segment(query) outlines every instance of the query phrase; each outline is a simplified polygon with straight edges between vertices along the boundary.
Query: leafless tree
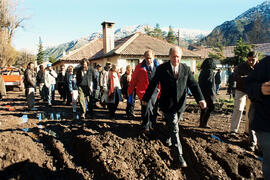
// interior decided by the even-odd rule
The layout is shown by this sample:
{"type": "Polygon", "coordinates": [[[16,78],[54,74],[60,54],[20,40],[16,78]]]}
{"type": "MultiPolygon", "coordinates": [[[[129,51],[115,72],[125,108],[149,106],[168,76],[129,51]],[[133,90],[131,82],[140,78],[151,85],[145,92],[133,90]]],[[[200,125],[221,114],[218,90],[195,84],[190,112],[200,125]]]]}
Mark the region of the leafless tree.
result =
{"type": "Polygon", "coordinates": [[[24,18],[19,16],[17,10],[18,5],[18,1],[16,0],[0,0],[0,66],[11,65],[15,62],[14,61],[16,56],[16,50],[12,47],[11,43],[14,36],[15,31],[20,27],[22,27],[22,22],[26,19],[24,18]]]}
{"type": "Polygon", "coordinates": [[[22,51],[17,53],[19,54],[16,56],[16,59],[14,65],[15,67],[19,67],[21,68],[26,69],[27,64],[30,62],[34,62],[36,58],[35,55],[31,54],[26,51],[22,51]]]}

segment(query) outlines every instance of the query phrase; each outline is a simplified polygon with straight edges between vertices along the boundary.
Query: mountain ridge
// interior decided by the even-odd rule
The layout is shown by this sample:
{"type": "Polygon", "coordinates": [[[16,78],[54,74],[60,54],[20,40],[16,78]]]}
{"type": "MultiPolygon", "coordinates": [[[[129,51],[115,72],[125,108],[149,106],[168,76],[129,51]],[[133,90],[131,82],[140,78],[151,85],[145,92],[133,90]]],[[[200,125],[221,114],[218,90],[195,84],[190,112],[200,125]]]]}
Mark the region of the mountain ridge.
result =
{"type": "Polygon", "coordinates": [[[241,38],[247,43],[254,43],[252,44],[265,43],[270,42],[270,1],[266,1],[258,5],[249,9],[232,20],[230,21],[226,21],[220,25],[213,29],[213,31],[206,37],[202,38],[201,43],[205,45],[211,46],[215,46],[217,44],[221,44],[226,46],[229,45],[233,45],[241,38]]]}
{"type": "MultiPolygon", "coordinates": [[[[53,55],[56,59],[60,59],[63,55],[63,53],[67,53],[69,52],[77,49],[88,43],[94,39],[98,37],[98,38],[102,38],[102,33],[100,32],[94,32],[88,36],[80,38],[70,41],[66,43],[62,43],[56,46],[49,47],[45,49],[45,57],[48,58],[53,55]]],[[[115,30],[115,40],[117,40],[128,36],[137,32],[146,33],[145,30],[146,27],[153,29],[153,27],[146,25],[133,25],[131,26],[126,26],[115,30]]],[[[178,28],[174,28],[172,29],[176,32],[180,31],[180,36],[182,40],[196,40],[201,38],[205,36],[210,33],[210,31],[193,29],[178,28]]],[[[169,27],[164,27],[160,29],[163,31],[168,32],[169,27]]]]}

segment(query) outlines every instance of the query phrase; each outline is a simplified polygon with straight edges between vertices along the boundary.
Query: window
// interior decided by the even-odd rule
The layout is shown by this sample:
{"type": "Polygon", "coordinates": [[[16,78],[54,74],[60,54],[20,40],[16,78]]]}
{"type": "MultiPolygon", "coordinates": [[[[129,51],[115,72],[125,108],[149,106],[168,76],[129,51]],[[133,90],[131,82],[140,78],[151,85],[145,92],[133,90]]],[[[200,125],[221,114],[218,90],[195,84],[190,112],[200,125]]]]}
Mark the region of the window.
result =
{"type": "Polygon", "coordinates": [[[133,70],[134,70],[137,64],[139,64],[139,59],[127,59],[126,61],[128,66],[129,64],[133,70]]]}

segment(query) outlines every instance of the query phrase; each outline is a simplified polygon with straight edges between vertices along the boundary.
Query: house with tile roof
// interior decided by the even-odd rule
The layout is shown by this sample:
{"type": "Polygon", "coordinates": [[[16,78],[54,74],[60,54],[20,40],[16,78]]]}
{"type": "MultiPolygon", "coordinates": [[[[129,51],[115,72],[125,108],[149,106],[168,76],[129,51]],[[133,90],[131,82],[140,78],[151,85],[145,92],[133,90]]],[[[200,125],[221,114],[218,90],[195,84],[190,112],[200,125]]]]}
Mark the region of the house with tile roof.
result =
{"type": "MultiPolygon", "coordinates": [[[[53,64],[54,70],[59,71],[61,65],[67,66],[71,65],[75,67],[79,64],[82,59],[85,58],[89,59],[91,65],[100,64],[103,66],[108,62],[112,63],[117,65],[119,69],[122,68],[124,72],[127,65],[131,65],[133,69],[140,62],[144,59],[144,52],[149,49],[153,51],[157,60],[161,63],[169,60],[168,52],[170,48],[176,46],[167,42],[167,41],[155,38],[142,33],[136,33],[121,39],[114,41],[114,22],[102,22],[103,32],[103,38],[97,38],[85,45],[80,48],[70,52],[62,58],[53,64]]],[[[182,48],[183,51],[182,62],[190,66],[192,71],[196,71],[196,61],[201,59],[200,55],[185,48],[182,48]]]]}
{"type": "MultiPolygon", "coordinates": [[[[159,39],[147,35],[142,33],[136,33],[124,38],[114,41],[114,32],[113,27],[114,23],[110,22],[102,22],[103,32],[103,48],[88,60],[93,64],[100,64],[104,66],[107,62],[109,62],[117,65],[119,69],[123,67],[123,71],[127,65],[131,65],[133,69],[140,62],[144,59],[144,52],[149,49],[153,51],[156,59],[160,62],[168,61],[169,59],[168,52],[169,54],[169,49],[175,46],[174,44],[171,44],[164,40],[159,39]]],[[[182,48],[183,52],[182,61],[183,62],[190,66],[192,71],[196,71],[196,61],[201,59],[201,56],[187,49],[182,48]]]]}

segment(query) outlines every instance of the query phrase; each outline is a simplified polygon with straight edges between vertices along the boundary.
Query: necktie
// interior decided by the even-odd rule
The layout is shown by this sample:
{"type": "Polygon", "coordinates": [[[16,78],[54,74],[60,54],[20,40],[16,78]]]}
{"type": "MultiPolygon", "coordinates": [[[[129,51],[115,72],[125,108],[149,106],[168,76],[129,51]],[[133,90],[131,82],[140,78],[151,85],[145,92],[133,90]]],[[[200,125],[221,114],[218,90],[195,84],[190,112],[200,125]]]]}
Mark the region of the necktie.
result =
{"type": "Polygon", "coordinates": [[[148,68],[151,73],[152,71],[152,69],[150,65],[148,68]]]}

